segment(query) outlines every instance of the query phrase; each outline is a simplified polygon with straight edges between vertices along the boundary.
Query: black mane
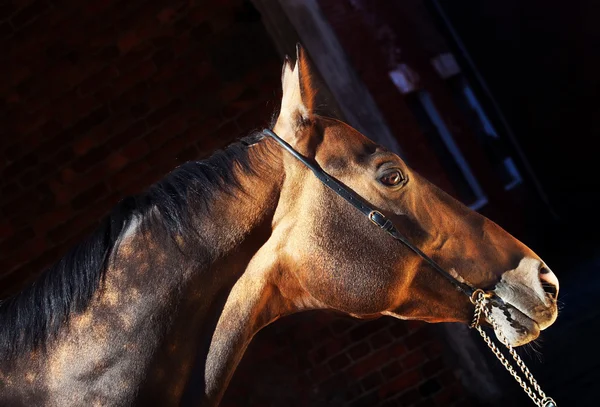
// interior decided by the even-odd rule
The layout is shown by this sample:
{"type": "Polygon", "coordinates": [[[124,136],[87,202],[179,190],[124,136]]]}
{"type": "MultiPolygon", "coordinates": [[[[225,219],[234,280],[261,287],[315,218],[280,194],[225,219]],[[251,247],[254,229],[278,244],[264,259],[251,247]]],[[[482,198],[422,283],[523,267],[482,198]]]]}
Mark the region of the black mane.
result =
{"type": "Polygon", "coordinates": [[[254,173],[256,163],[252,163],[247,152],[248,146],[259,141],[263,137],[258,133],[244,138],[215,153],[209,158],[202,161],[188,162],[178,167],[160,181],[153,185],[144,193],[122,199],[101,222],[97,230],[67,253],[63,258],[43,272],[39,278],[18,294],[0,302],[0,359],[10,357],[46,344],[48,338],[54,336],[71,314],[85,310],[104,276],[112,252],[121,234],[135,217],[143,218],[151,209],[156,216],[147,216],[143,222],[160,222],[163,228],[173,234],[190,232],[192,214],[207,209],[215,193],[221,191],[230,192],[239,187],[233,168],[238,167],[246,172],[254,173]],[[189,209],[193,203],[194,210],[189,209]]]}

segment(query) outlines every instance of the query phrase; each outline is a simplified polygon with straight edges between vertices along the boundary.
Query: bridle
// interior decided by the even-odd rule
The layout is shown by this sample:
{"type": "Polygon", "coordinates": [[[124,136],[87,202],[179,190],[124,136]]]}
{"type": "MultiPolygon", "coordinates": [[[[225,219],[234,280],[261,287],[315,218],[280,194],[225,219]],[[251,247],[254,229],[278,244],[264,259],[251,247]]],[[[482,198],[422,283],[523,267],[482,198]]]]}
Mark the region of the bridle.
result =
{"type": "Polygon", "coordinates": [[[379,211],[370,206],[366,201],[352,190],[345,186],[329,175],[316,163],[311,161],[302,155],[272,131],[265,128],[262,132],[269,136],[279,143],[282,147],[296,158],[312,171],[315,176],[326,186],[361,212],[373,223],[386,232],[395,239],[399,241],[419,256],[459,290],[470,298],[476,290],[465,283],[458,280],[440,266],[437,263],[415,246],[398,231],[391,220],[390,220],[379,211]]]}
{"type": "Polygon", "coordinates": [[[271,138],[313,172],[316,177],[326,186],[365,215],[369,220],[420,257],[443,277],[469,298],[475,306],[474,318],[470,326],[478,331],[486,343],[509,372],[513,376],[538,407],[556,407],[556,404],[552,398],[546,396],[528,369],[502,333],[492,316],[489,306],[492,301],[496,303],[504,304],[503,300],[492,291],[485,291],[479,288],[475,288],[456,278],[417,247],[412,244],[406,237],[399,232],[391,220],[367,203],[364,198],[329,175],[315,162],[302,155],[270,129],[265,129],[261,132],[271,138]],[[533,389],[520,376],[492,341],[482,328],[480,324],[482,315],[492,325],[497,337],[507,348],[533,389]]]}

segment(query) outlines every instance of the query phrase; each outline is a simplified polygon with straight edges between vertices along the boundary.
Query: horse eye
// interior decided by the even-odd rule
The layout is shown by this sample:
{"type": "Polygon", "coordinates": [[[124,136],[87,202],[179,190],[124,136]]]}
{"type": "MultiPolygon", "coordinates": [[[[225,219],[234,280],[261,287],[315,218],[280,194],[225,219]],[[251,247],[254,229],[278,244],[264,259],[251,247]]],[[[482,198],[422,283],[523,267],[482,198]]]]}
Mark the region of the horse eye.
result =
{"type": "Polygon", "coordinates": [[[402,182],[404,181],[404,177],[402,173],[398,170],[394,170],[386,173],[379,178],[379,181],[383,184],[387,186],[396,186],[402,182]]]}

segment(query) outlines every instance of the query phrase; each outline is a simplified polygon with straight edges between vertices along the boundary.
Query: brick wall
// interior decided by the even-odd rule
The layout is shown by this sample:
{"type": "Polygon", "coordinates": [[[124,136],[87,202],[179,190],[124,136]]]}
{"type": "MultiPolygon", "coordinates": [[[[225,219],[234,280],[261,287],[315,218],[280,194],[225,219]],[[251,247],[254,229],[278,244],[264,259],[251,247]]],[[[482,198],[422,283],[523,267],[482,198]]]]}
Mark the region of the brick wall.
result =
{"type": "MultiPolygon", "coordinates": [[[[0,167],[0,298],[22,286],[95,227],[98,219],[123,196],[141,191],[183,161],[202,157],[252,129],[266,124],[279,99],[280,62],[254,8],[247,2],[236,0],[213,2],[152,0],[16,1],[0,4],[0,167]]],[[[224,405],[282,406],[331,405],[458,405],[465,402],[460,387],[443,357],[439,339],[423,324],[394,321],[388,318],[368,323],[317,312],[289,317],[265,329],[254,339],[224,399],[224,405]]]]}
{"type": "Polygon", "coordinates": [[[240,0],[214,2],[129,0],[125,1],[96,0],[85,2],[47,2],[42,0],[9,3],[0,7],[1,32],[0,79],[1,178],[0,183],[0,292],[7,291],[59,257],[67,247],[80,239],[119,198],[142,190],[181,162],[203,156],[252,128],[266,123],[275,107],[279,90],[280,62],[260,22],[260,16],[246,3],[240,0]]]}
{"type": "Polygon", "coordinates": [[[222,403],[223,407],[246,406],[287,406],[292,407],[315,406],[361,407],[420,406],[470,406],[475,404],[467,396],[444,356],[445,349],[435,333],[434,326],[415,321],[402,322],[386,317],[371,321],[362,321],[322,311],[314,311],[287,317],[261,331],[251,344],[235,375],[222,403]]]}

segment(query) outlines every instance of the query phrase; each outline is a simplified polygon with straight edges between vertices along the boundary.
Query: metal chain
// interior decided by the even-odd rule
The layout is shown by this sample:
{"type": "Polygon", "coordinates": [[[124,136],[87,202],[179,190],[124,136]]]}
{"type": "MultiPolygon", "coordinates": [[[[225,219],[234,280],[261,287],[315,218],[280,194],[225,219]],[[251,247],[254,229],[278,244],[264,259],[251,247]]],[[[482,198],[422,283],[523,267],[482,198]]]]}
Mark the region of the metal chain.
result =
{"type": "Polygon", "coordinates": [[[478,289],[473,294],[471,299],[475,306],[475,312],[471,327],[476,329],[482,337],[488,346],[507,370],[515,379],[525,392],[533,401],[539,407],[556,407],[554,400],[545,394],[527,367],[511,345],[506,337],[502,332],[496,322],[493,318],[488,303],[489,295],[482,290],[478,289]],[[493,327],[497,337],[502,344],[506,347],[527,380],[529,384],[524,380],[502,353],[491,339],[482,328],[480,324],[482,314],[493,327]],[[533,386],[533,390],[529,385],[533,386]]]}

